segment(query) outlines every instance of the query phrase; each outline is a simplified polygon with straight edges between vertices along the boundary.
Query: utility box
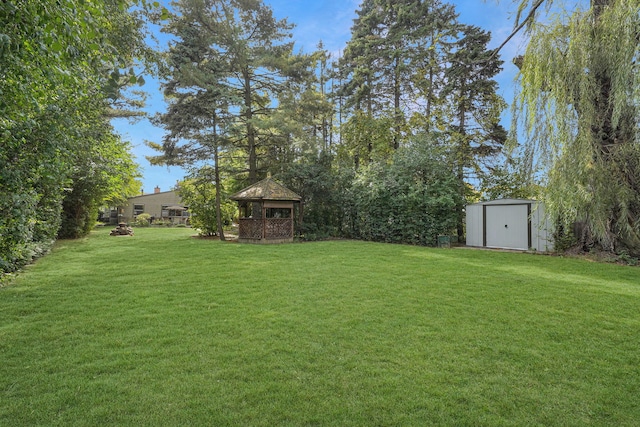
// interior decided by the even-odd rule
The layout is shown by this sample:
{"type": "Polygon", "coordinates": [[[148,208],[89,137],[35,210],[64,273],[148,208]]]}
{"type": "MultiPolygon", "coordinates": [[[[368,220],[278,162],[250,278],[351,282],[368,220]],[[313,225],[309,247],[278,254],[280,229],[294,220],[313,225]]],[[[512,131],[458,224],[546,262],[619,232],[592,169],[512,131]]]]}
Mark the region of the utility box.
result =
{"type": "Polygon", "coordinates": [[[533,250],[544,252],[553,250],[552,230],[545,214],[544,204],[535,200],[517,199],[502,199],[466,205],[466,244],[469,246],[521,250],[533,250]]]}
{"type": "Polygon", "coordinates": [[[438,247],[443,248],[450,248],[451,246],[451,236],[447,235],[438,235],[438,247]]]}

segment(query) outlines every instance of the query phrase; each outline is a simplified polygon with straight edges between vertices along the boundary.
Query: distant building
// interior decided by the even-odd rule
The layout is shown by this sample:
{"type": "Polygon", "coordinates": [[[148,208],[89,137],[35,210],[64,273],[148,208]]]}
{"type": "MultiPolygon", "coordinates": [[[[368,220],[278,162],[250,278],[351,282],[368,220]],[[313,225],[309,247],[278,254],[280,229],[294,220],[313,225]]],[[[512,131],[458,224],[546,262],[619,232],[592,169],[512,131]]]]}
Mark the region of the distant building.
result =
{"type": "Polygon", "coordinates": [[[176,190],[162,192],[159,187],[155,187],[154,193],[140,195],[128,198],[127,203],[110,210],[109,217],[109,223],[114,224],[123,222],[128,223],[135,221],[136,217],[143,213],[151,215],[152,221],[168,221],[175,224],[185,224],[189,222],[189,216],[188,207],[184,205],[176,190]]]}

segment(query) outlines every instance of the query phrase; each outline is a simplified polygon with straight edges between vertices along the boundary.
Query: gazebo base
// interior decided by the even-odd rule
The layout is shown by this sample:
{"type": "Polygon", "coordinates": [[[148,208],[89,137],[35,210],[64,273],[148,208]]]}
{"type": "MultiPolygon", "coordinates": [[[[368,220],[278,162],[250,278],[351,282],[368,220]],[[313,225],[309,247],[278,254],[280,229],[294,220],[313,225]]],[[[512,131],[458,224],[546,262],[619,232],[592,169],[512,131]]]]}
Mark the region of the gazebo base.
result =
{"type": "Polygon", "coordinates": [[[293,222],[291,218],[271,218],[259,219],[241,218],[239,221],[239,235],[238,242],[245,243],[284,243],[293,242],[293,222]]]}
{"type": "Polygon", "coordinates": [[[295,240],[291,236],[291,238],[258,239],[246,238],[238,238],[238,242],[241,243],[265,244],[274,244],[291,243],[295,240]]]}

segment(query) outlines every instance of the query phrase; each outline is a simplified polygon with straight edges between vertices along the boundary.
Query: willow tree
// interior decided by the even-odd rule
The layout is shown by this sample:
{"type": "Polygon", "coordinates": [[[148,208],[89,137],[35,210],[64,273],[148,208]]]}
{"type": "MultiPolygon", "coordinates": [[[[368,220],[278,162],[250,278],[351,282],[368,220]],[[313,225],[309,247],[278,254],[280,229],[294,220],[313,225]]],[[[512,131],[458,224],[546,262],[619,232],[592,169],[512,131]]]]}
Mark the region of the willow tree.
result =
{"type": "MultiPolygon", "coordinates": [[[[640,3],[636,0],[590,0],[588,7],[548,15],[544,22],[536,22],[535,13],[545,1],[523,0],[520,9],[522,15],[529,9],[527,19],[531,37],[525,53],[516,63],[520,68],[521,89],[515,102],[528,135],[527,146],[531,156],[542,162],[548,172],[545,193],[548,212],[563,225],[568,227],[577,221],[585,224],[579,237],[584,245],[597,244],[612,252],[626,250],[636,254],[640,253],[640,166],[639,125],[640,77],[638,63],[640,48],[640,3]]],[[[552,7],[563,7],[562,2],[557,0],[552,7]]]]}

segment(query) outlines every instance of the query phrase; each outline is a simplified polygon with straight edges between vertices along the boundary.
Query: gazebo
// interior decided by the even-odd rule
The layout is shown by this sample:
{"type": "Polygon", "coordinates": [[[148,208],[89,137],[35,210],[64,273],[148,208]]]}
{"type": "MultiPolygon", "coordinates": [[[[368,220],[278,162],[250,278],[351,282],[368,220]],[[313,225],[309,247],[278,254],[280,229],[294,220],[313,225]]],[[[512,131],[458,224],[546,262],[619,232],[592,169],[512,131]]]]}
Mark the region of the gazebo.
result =
{"type": "Polygon", "coordinates": [[[293,210],[295,202],[299,202],[301,197],[269,177],[234,194],[230,198],[238,202],[239,208],[239,242],[260,243],[278,243],[293,242],[294,230],[293,210]]]}

